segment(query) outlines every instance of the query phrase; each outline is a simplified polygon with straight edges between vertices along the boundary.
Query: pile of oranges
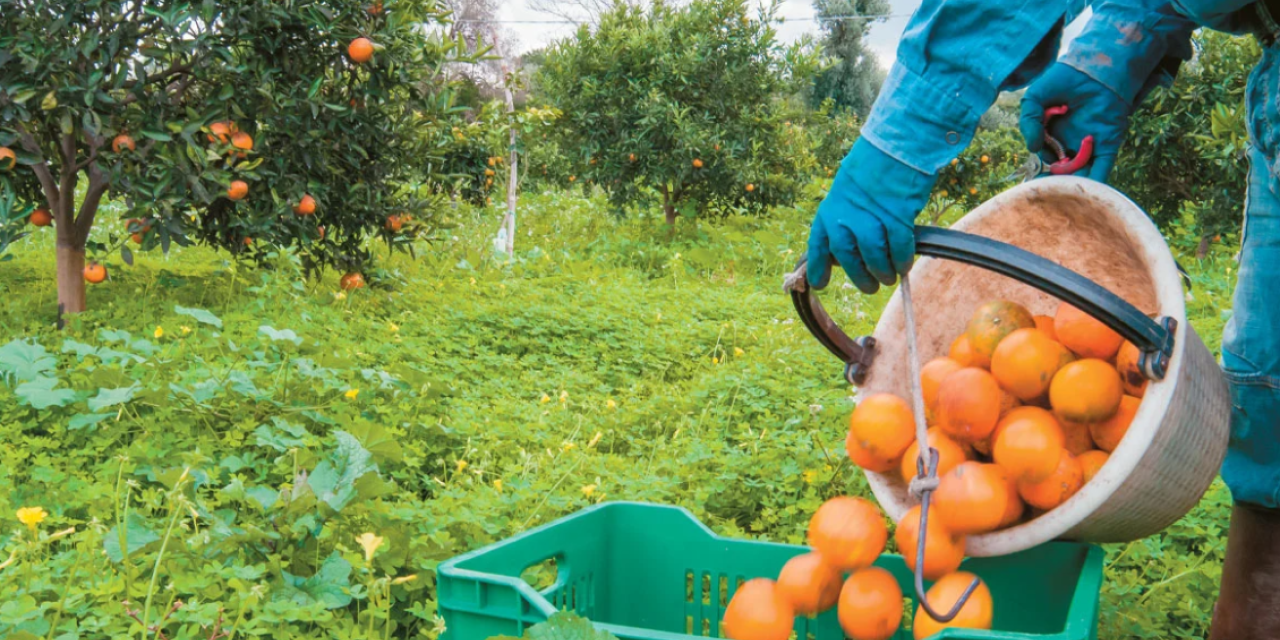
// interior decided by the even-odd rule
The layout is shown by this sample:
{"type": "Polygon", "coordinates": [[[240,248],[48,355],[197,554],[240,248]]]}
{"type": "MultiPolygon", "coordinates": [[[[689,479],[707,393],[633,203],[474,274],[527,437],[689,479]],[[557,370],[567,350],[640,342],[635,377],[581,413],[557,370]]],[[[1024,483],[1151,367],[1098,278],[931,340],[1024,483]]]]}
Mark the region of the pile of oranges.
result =
{"type": "MultiPolygon", "coordinates": [[[[981,304],[945,356],[923,366],[920,382],[928,428],[927,446],[936,450],[939,482],[931,500],[921,572],[933,585],[926,594],[935,611],[949,611],[975,577],[959,570],[968,537],[1014,526],[1060,506],[1092,479],[1123,439],[1141,403],[1147,383],[1138,366],[1139,350],[1102,322],[1064,302],[1053,316],[1035,316],[1022,306],[1005,300],[981,304]]],[[[872,564],[884,549],[889,532],[876,505],[857,497],[836,497],[823,504],[810,520],[808,539],[813,551],[790,560],[775,581],[757,578],[741,585],[725,613],[725,633],[734,640],[787,640],[796,615],[812,615],[834,607],[845,634],[853,640],[883,640],[895,634],[902,621],[902,591],[895,576],[872,564]]],[[[887,393],[863,398],[851,416],[846,448],[851,461],[869,471],[900,474],[905,483],[916,477],[919,452],[912,409],[907,400],[887,393]]],[[[913,618],[913,634],[920,640],[949,627],[990,629],[994,607],[989,589],[981,583],[953,621],[940,624],[920,608],[913,618]]],[[[894,540],[908,567],[915,571],[921,505],[908,511],[895,529],[894,540]]]]}

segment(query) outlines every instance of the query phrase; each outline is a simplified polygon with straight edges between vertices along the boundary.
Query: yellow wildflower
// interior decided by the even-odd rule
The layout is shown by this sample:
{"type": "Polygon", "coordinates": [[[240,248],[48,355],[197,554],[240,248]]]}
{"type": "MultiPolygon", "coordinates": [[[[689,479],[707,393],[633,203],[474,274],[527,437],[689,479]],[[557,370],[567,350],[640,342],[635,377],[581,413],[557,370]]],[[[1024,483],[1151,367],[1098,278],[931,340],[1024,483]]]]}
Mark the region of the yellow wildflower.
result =
{"type": "Polygon", "coordinates": [[[363,548],[366,562],[371,562],[373,556],[377,549],[381,547],[384,542],[384,538],[378,536],[371,532],[367,532],[355,537],[358,544],[363,548]]]}
{"type": "Polygon", "coordinates": [[[550,398],[547,394],[543,394],[539,400],[540,404],[545,404],[549,402],[550,398]]]}
{"type": "Polygon", "coordinates": [[[469,464],[466,460],[459,459],[456,463],[457,471],[461,472],[467,468],[469,464]]]}
{"type": "Polygon", "coordinates": [[[164,330],[161,326],[157,326],[155,329],[153,334],[156,339],[161,339],[164,335],[164,330]]]}
{"type": "Polygon", "coordinates": [[[618,406],[617,405],[616,401],[612,399],[608,399],[606,403],[606,408],[609,409],[614,409],[618,406]]]}
{"type": "Polygon", "coordinates": [[[719,358],[715,356],[713,356],[712,359],[712,363],[714,364],[718,364],[719,362],[719,358]]]}
{"type": "Polygon", "coordinates": [[[563,403],[567,401],[568,396],[568,392],[566,391],[562,391],[559,397],[559,401],[563,403]]]}
{"type": "Polygon", "coordinates": [[[595,492],[597,485],[595,484],[589,484],[582,487],[581,490],[585,497],[591,497],[595,492]]]}
{"type": "Polygon", "coordinates": [[[46,518],[48,514],[42,507],[25,507],[18,509],[16,514],[19,521],[33,531],[35,530],[36,526],[43,522],[46,518]]]}
{"type": "Polygon", "coordinates": [[[346,299],[347,295],[344,291],[333,292],[334,299],[340,301],[346,299]]]}
{"type": "Polygon", "coordinates": [[[180,327],[180,329],[183,335],[188,335],[190,334],[192,330],[189,326],[184,325],[180,327]]]}
{"type": "Polygon", "coordinates": [[[745,352],[742,348],[735,347],[733,351],[734,355],[734,356],[739,357],[743,356],[745,352]]]}
{"type": "Polygon", "coordinates": [[[347,398],[352,400],[356,399],[359,393],[359,388],[352,388],[345,392],[344,395],[347,398]]]}
{"type": "Polygon", "coordinates": [[[476,283],[476,279],[473,277],[471,277],[470,280],[470,284],[474,286],[476,283]]]}
{"type": "Polygon", "coordinates": [[[803,480],[807,484],[812,484],[817,475],[815,471],[811,470],[807,470],[802,473],[803,480]]]}
{"type": "Polygon", "coordinates": [[[503,481],[500,479],[495,479],[493,482],[493,486],[495,490],[501,493],[503,489],[503,481]]]}
{"type": "Polygon", "coordinates": [[[571,442],[563,442],[562,445],[562,451],[567,452],[573,449],[576,445],[571,442]]]}
{"type": "Polygon", "coordinates": [[[389,327],[390,331],[394,332],[398,332],[400,328],[398,325],[392,322],[393,323],[389,323],[389,327]]]}
{"type": "Polygon", "coordinates": [[[410,574],[410,575],[394,578],[391,582],[392,585],[398,585],[406,583],[412,581],[416,578],[416,574],[410,574]]]}

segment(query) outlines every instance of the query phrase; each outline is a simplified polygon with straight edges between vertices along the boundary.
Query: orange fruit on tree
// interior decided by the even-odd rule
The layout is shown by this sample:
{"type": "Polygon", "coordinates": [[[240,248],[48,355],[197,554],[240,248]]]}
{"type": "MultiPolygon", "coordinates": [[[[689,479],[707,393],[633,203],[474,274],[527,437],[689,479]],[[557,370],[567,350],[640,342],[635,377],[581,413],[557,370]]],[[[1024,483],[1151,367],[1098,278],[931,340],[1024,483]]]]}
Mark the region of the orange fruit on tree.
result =
{"type": "Polygon", "coordinates": [[[326,237],[326,228],[323,226],[317,226],[318,235],[318,239],[322,240],[326,237]]]}
{"type": "Polygon", "coordinates": [[[763,578],[755,578],[744,583],[737,588],[725,611],[723,627],[726,637],[732,640],[787,640],[793,630],[795,613],[792,607],[773,581],[763,578]]]}
{"type": "Polygon", "coordinates": [[[384,9],[383,4],[383,0],[376,0],[367,8],[368,14],[376,16],[382,14],[384,9]]]}
{"type": "Polygon", "coordinates": [[[1040,330],[1053,340],[1057,341],[1056,332],[1054,329],[1054,317],[1045,315],[1034,315],[1035,328],[1040,330]]]}
{"type": "Polygon", "coordinates": [[[887,640],[897,633],[903,613],[903,595],[896,579],[889,571],[879,567],[867,567],[851,574],[842,587],[839,595],[837,617],[844,634],[852,640],[887,640]]]}
{"type": "Polygon", "coordinates": [[[851,461],[860,468],[879,473],[884,473],[893,469],[898,463],[898,459],[879,457],[864,449],[851,432],[846,436],[846,452],[851,461]]]}
{"type": "Polygon", "coordinates": [[[813,514],[808,525],[807,538],[809,543],[831,566],[844,571],[851,571],[871,565],[883,551],[888,537],[887,528],[879,510],[874,504],[862,498],[839,496],[828,500],[813,514]]]}
{"type": "Polygon", "coordinates": [[[938,392],[943,380],[949,375],[965,367],[961,364],[947,357],[942,357],[930,361],[921,368],[921,391],[927,414],[936,412],[938,392]]]}
{"type": "Polygon", "coordinates": [[[83,268],[82,272],[84,279],[90,283],[95,284],[103,282],[107,276],[107,271],[104,265],[95,262],[91,262],[83,268]]]}
{"type": "Polygon", "coordinates": [[[700,159],[695,158],[692,163],[695,169],[696,168],[702,168],[703,166],[703,161],[700,159]]]}
{"type": "Polygon", "coordinates": [[[628,157],[629,162],[635,162],[636,160],[636,156],[634,153],[630,153],[628,157]]]}
{"type": "Polygon", "coordinates": [[[1047,391],[1054,375],[1063,365],[1075,359],[1071,352],[1034,327],[1013,331],[1001,341],[992,356],[991,372],[1001,386],[1020,400],[1029,401],[1041,396],[1047,391]]]}
{"type": "MultiPolygon", "coordinates": [[[[951,622],[941,623],[932,618],[922,606],[918,607],[913,622],[913,632],[915,640],[922,640],[939,633],[948,628],[962,628],[980,630],[986,630],[991,628],[993,616],[993,600],[989,589],[985,583],[979,580],[979,584],[962,607],[957,616],[951,622]]],[[[939,579],[926,593],[927,600],[935,611],[946,612],[955,606],[976,576],[967,572],[956,572],[939,579]]]]}
{"type": "Polygon", "coordinates": [[[1144,395],[1148,380],[1142,372],[1139,366],[1139,359],[1142,353],[1131,342],[1125,341],[1117,352],[1116,359],[1116,368],[1120,375],[1123,388],[1126,394],[1140,398],[1144,395]]]}
{"type": "Polygon", "coordinates": [[[839,570],[825,563],[821,555],[815,551],[791,558],[783,567],[776,582],[777,589],[798,615],[812,615],[828,610],[835,605],[839,597],[843,577],[839,570]]]}
{"type": "Polygon", "coordinates": [[[316,207],[316,201],[310,194],[304,194],[298,203],[293,208],[294,213],[302,216],[306,216],[314,214],[316,207]]]}
{"type": "Polygon", "coordinates": [[[1083,483],[1083,472],[1079,459],[1065,452],[1060,456],[1056,469],[1046,478],[1036,482],[1022,480],[1018,482],[1019,493],[1026,503],[1043,510],[1051,510],[1065,502],[1079,490],[1083,483]]]}
{"type": "Polygon", "coordinates": [[[1086,484],[1092,480],[1109,458],[1108,452],[1097,450],[1092,450],[1077,456],[1082,470],[1082,483],[1086,484]]]}
{"type": "Polygon", "coordinates": [[[228,121],[220,121],[212,123],[209,127],[210,133],[206,137],[210,143],[219,142],[224,144],[228,142],[231,136],[236,130],[234,124],[228,121]]]}
{"type": "Polygon", "coordinates": [[[362,37],[358,37],[350,42],[347,49],[350,59],[355,62],[362,64],[367,62],[372,59],[374,51],[373,43],[369,39],[362,37]]]}
{"type": "MultiPolygon", "coordinates": [[[[963,447],[950,437],[938,427],[932,427],[927,430],[927,446],[938,451],[938,465],[937,476],[941,477],[967,459],[966,453],[963,447]]],[[[909,483],[911,479],[917,476],[917,465],[919,453],[918,443],[913,441],[904,453],[900,463],[900,471],[904,481],[909,483]]]]}
{"type": "Polygon", "coordinates": [[[1034,317],[1022,306],[1014,302],[999,300],[983,304],[975,312],[966,326],[965,332],[973,355],[971,365],[985,368],[990,366],[991,358],[1001,340],[1017,329],[1035,328],[1034,317]]]}
{"type": "Polygon", "coordinates": [[[1141,404],[1141,399],[1127,395],[1122,397],[1119,407],[1113,416],[1105,420],[1090,424],[1089,430],[1094,442],[1099,449],[1108,452],[1112,452],[1117,448],[1127,432],[1141,404]]]}
{"type": "Polygon", "coordinates": [[[232,146],[240,151],[237,155],[242,158],[247,156],[247,151],[252,150],[254,145],[252,137],[248,133],[241,131],[237,131],[231,137],[231,142],[232,146]]]}
{"type": "Polygon", "coordinates": [[[1065,420],[1059,418],[1058,422],[1063,431],[1065,448],[1072,455],[1079,455],[1096,448],[1090,432],[1090,428],[1088,424],[1065,420]]]}
{"type": "Polygon", "coordinates": [[[1055,315],[1055,331],[1058,341],[1082,358],[1093,358],[1107,360],[1116,354],[1124,339],[1116,332],[1099,320],[1069,304],[1063,302],[1059,306],[1055,315]]]}
{"type": "Polygon", "coordinates": [[[136,149],[136,143],[133,138],[125,133],[121,133],[114,137],[111,145],[112,149],[116,153],[120,153],[124,150],[133,151],[136,149]]]}
{"type": "Polygon", "coordinates": [[[951,343],[947,357],[965,367],[976,366],[975,361],[975,357],[966,334],[962,334],[951,343]]]}
{"type": "MultiPolygon", "coordinates": [[[[964,558],[966,540],[964,536],[953,534],[938,515],[937,507],[931,505],[927,528],[924,553],[924,567],[921,573],[926,580],[933,581],[958,569],[964,558]]],[[[921,505],[914,505],[897,524],[894,538],[898,548],[908,568],[914,572],[918,552],[921,505]]]]}
{"type": "Polygon", "coordinates": [[[970,461],[960,464],[940,479],[939,485],[933,496],[933,503],[947,528],[957,534],[979,534],[995,530],[1000,524],[1008,507],[1008,492],[1006,475],[997,465],[970,461]]]}
{"type": "Polygon", "coordinates": [[[384,225],[386,229],[395,232],[401,231],[403,224],[403,220],[401,216],[393,213],[392,215],[388,216],[384,225]]]}
{"type": "Polygon", "coordinates": [[[1002,392],[994,377],[983,369],[968,367],[948,375],[938,389],[937,410],[938,425],[951,436],[962,442],[974,442],[987,438],[995,427],[1000,416],[1002,401],[1002,392]]]}
{"type": "Polygon", "coordinates": [[[571,175],[568,179],[571,183],[575,181],[577,176],[571,175]]]}
{"type": "Polygon", "coordinates": [[[11,170],[16,164],[16,154],[12,149],[6,146],[0,146],[0,169],[7,171],[11,170]]]}
{"type": "Polygon", "coordinates": [[[46,209],[42,208],[38,208],[31,213],[29,217],[29,222],[33,225],[39,227],[46,227],[51,225],[53,221],[53,218],[50,212],[46,209]]]}
{"type": "Polygon", "coordinates": [[[247,183],[241,180],[233,180],[230,184],[227,190],[228,198],[234,201],[239,201],[246,197],[249,189],[247,183]]]}
{"type": "Polygon", "coordinates": [[[243,245],[247,247],[252,246],[254,239],[251,237],[247,236],[243,238],[243,245]]]}
{"type": "Polygon", "coordinates": [[[748,183],[745,188],[746,191],[750,193],[754,191],[755,189],[755,185],[751,183],[748,183]]]}
{"type": "Polygon", "coordinates": [[[1120,404],[1123,392],[1119,375],[1113,367],[1104,361],[1090,358],[1072,362],[1062,367],[1054,377],[1050,387],[1050,402],[1055,412],[1063,419],[1077,422],[1092,423],[1104,420],[1114,415],[1120,404]]]}
{"type": "Polygon", "coordinates": [[[341,277],[340,282],[341,289],[348,291],[363,288],[365,285],[365,281],[361,273],[354,272],[348,272],[341,277]]]}
{"type": "Polygon", "coordinates": [[[1059,423],[1049,411],[1036,407],[1020,407],[1011,411],[1001,422],[991,448],[994,462],[1006,471],[1010,477],[1019,480],[1039,481],[1051,475],[1057,467],[1057,461],[1065,449],[1065,439],[1059,423]]]}
{"type": "Polygon", "coordinates": [[[855,408],[850,417],[850,437],[857,441],[859,447],[878,459],[898,460],[914,440],[914,421],[911,408],[904,399],[891,394],[883,393],[872,395],[862,400],[855,408]]]}
{"type": "Polygon", "coordinates": [[[998,528],[1002,529],[1015,524],[1021,519],[1025,509],[1025,504],[1018,491],[1017,482],[1006,473],[1005,476],[1007,498],[1006,509],[1001,519],[1001,522],[998,528]]]}

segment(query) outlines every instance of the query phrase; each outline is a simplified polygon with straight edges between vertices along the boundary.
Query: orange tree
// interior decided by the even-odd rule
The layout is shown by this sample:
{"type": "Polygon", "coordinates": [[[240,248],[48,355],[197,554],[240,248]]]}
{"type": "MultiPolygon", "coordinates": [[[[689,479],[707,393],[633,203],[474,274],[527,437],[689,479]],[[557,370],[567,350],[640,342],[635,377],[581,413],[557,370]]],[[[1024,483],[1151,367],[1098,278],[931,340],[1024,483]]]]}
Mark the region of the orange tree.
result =
{"type": "Polygon", "coordinates": [[[372,231],[388,233],[388,217],[412,212],[416,225],[429,222],[434,203],[420,196],[424,161],[435,153],[423,131],[440,126],[437,113],[448,108],[447,86],[438,79],[441,64],[465,58],[456,43],[425,34],[448,15],[432,0],[233,0],[195,3],[164,0],[36,0],[5,4],[0,16],[0,146],[17,154],[0,187],[12,204],[6,210],[48,209],[56,235],[59,309],[67,314],[85,309],[85,251],[99,260],[119,246],[123,262],[132,262],[129,236],[144,250],[201,242],[257,259],[274,247],[293,246],[309,271],[330,264],[354,271],[370,258],[365,240],[372,231]],[[125,204],[126,237],[90,242],[90,234],[104,198],[125,204]]]}
{"type": "Polygon", "coordinates": [[[562,111],[560,150],[574,166],[574,180],[600,185],[619,207],[655,190],[659,194],[667,222],[673,224],[678,214],[693,215],[703,210],[757,209],[792,202],[814,162],[805,138],[791,127],[788,99],[798,94],[817,70],[817,56],[805,43],[782,48],[771,25],[777,1],[752,19],[748,0],[699,0],[681,8],[659,1],[644,9],[624,2],[602,16],[596,29],[581,28],[574,36],[548,48],[536,81],[536,100],[548,102],[562,111]]]}

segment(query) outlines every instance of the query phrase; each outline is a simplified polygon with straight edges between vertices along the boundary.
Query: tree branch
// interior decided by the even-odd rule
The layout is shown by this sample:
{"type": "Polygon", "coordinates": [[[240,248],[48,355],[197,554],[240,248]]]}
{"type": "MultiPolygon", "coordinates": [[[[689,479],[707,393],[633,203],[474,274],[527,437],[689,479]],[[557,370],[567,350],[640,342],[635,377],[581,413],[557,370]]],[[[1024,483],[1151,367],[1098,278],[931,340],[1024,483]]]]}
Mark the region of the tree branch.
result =
{"type": "Polygon", "coordinates": [[[36,175],[44,191],[47,203],[50,208],[56,210],[60,202],[60,192],[53,178],[52,173],[35,138],[20,122],[17,127],[22,145],[25,150],[39,157],[40,161],[32,166],[32,170],[36,175]]]}
{"type": "Polygon", "coordinates": [[[72,211],[74,204],[74,193],[78,172],[76,166],[76,148],[74,131],[61,135],[59,145],[61,160],[60,169],[59,192],[63,194],[70,194],[68,198],[60,201],[54,212],[54,216],[59,224],[69,223],[73,220],[72,211]]]}

